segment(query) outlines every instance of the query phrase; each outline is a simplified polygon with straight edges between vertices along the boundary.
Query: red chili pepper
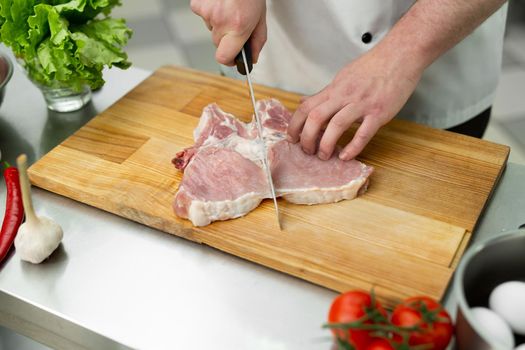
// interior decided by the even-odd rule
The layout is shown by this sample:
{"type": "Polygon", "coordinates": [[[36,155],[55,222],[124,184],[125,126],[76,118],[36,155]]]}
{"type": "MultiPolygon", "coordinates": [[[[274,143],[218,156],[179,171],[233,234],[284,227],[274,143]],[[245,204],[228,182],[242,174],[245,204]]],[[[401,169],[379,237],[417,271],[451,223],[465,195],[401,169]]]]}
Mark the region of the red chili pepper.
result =
{"type": "Polygon", "coordinates": [[[16,167],[9,166],[9,164],[5,163],[6,168],[3,173],[7,189],[6,204],[6,208],[2,225],[0,232],[0,263],[1,263],[9,251],[20,226],[24,218],[24,214],[21,191],[19,179],[19,173],[16,167]]]}

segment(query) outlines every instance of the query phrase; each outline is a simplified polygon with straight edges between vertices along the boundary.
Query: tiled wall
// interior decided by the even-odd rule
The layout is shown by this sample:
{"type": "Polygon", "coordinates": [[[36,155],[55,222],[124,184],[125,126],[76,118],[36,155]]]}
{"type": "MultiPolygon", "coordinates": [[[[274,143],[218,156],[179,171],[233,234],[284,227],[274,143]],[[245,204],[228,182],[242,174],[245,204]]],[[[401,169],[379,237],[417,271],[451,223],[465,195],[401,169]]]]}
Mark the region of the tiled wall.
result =
{"type": "MultiPolygon", "coordinates": [[[[114,16],[127,18],[129,26],[134,29],[134,35],[127,49],[131,60],[135,66],[152,70],[166,64],[175,64],[218,73],[218,65],[214,60],[215,50],[208,31],[201,19],[192,13],[189,7],[189,0],[123,0],[123,6],[114,11],[114,16]]],[[[525,164],[525,0],[515,0],[510,2],[509,11],[509,23],[504,48],[503,71],[497,96],[493,110],[493,116],[486,134],[485,139],[511,146],[510,161],[525,164]]]]}

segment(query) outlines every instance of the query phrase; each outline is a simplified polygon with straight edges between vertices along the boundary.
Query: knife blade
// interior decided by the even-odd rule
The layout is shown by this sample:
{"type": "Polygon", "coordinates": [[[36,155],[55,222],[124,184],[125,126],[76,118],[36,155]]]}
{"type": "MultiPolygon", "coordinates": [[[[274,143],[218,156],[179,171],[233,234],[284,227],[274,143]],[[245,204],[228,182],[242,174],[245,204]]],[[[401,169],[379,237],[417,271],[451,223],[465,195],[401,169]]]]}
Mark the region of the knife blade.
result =
{"type": "Polygon", "coordinates": [[[256,122],[259,138],[262,144],[264,153],[263,162],[273,201],[277,218],[279,229],[282,230],[282,226],[280,218],[280,214],[275,192],[275,189],[271,172],[269,165],[267,149],[263,134],[262,124],[257,112],[254,93],[250,75],[250,73],[253,67],[252,61],[251,48],[248,41],[243,47],[241,51],[237,56],[235,60],[239,73],[246,76],[247,84],[248,82],[249,91],[254,113],[254,117],[256,122]]]}

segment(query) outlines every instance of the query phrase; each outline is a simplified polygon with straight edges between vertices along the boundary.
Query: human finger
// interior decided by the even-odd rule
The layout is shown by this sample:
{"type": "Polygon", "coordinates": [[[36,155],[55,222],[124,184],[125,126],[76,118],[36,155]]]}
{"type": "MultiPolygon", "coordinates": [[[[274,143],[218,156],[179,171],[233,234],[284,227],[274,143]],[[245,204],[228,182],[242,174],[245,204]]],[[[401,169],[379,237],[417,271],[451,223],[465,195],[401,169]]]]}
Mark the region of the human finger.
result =
{"type": "Polygon", "coordinates": [[[312,109],[308,115],[300,135],[300,140],[303,151],[308,154],[315,154],[317,143],[321,129],[340,109],[341,105],[333,99],[329,99],[312,109]]]}
{"type": "Polygon", "coordinates": [[[200,16],[202,15],[202,5],[203,1],[201,0],[191,0],[190,3],[190,9],[196,14],[200,16]]]}
{"type": "Polygon", "coordinates": [[[337,142],[344,132],[355,122],[361,117],[361,111],[354,105],[347,105],[336,113],[330,121],[320,141],[318,155],[320,159],[325,160],[329,159],[332,155],[336,146],[337,142]]]}
{"type": "Polygon", "coordinates": [[[326,86],[326,87],[315,93],[311,95],[304,95],[300,97],[300,101],[299,102],[300,104],[306,101],[306,100],[311,98],[322,93],[326,90],[328,86],[326,86]]]}
{"type": "Polygon", "coordinates": [[[363,150],[372,138],[377,132],[381,126],[376,118],[369,117],[365,117],[361,125],[360,125],[351,141],[347,144],[343,150],[339,155],[340,160],[349,160],[354,158],[358,156],[363,150]]]}
{"type": "Polygon", "coordinates": [[[214,43],[215,47],[218,47],[222,38],[224,37],[224,33],[220,32],[218,29],[214,28],[213,30],[212,28],[212,42],[214,43]]]}
{"type": "Polygon", "coordinates": [[[213,29],[212,25],[206,20],[203,18],[203,20],[205,24],[209,31],[212,31],[213,29]]]}
{"type": "Polygon", "coordinates": [[[193,13],[194,13],[200,17],[201,17],[205,24],[207,28],[211,31],[212,27],[210,23],[210,10],[209,6],[206,6],[204,2],[201,0],[191,0],[190,3],[190,7],[193,13]]]}
{"type": "Polygon", "coordinates": [[[241,50],[243,46],[248,39],[249,36],[235,34],[230,32],[223,35],[218,44],[215,57],[218,62],[225,65],[232,66],[234,65],[234,60],[236,56],[241,50]]]}
{"type": "Polygon", "coordinates": [[[328,98],[327,90],[326,89],[315,95],[309,97],[302,101],[298,108],[294,113],[290,122],[287,129],[287,138],[289,142],[296,143],[299,141],[301,132],[307,117],[311,110],[327,100],[328,98]]]}

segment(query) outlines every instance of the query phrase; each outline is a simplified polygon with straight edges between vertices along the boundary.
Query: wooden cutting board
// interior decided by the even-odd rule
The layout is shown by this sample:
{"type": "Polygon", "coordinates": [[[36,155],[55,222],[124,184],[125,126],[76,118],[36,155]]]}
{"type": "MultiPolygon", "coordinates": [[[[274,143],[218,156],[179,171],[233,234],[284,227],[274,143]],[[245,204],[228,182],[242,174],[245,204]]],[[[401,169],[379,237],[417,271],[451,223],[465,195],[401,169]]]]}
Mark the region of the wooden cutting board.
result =
{"type": "MultiPolygon", "coordinates": [[[[266,199],[257,209],[240,219],[214,223],[206,227],[194,228],[190,223],[175,216],[171,205],[182,175],[170,162],[176,152],[193,144],[192,134],[202,110],[208,103],[217,102],[222,109],[244,120],[250,120],[252,110],[245,82],[177,67],[163,67],[103,113],[96,117],[31,167],[29,173],[31,181],[37,186],[166,232],[217,248],[235,255],[338,291],[354,288],[370,289],[373,285],[378,296],[389,305],[399,298],[420,294],[441,298],[482,211],[506,163],[509,151],[507,147],[403,121],[393,121],[377,134],[359,158],[376,169],[366,194],[354,200],[325,205],[309,206],[293,205],[279,199],[285,231],[278,231],[272,201],[266,199]]],[[[292,110],[297,107],[300,96],[279,90],[255,85],[256,99],[275,97],[292,110]]]]}

